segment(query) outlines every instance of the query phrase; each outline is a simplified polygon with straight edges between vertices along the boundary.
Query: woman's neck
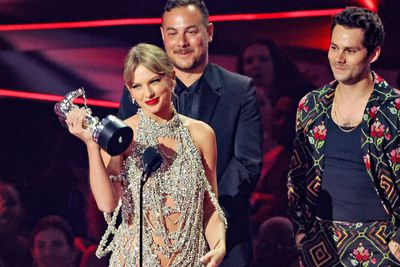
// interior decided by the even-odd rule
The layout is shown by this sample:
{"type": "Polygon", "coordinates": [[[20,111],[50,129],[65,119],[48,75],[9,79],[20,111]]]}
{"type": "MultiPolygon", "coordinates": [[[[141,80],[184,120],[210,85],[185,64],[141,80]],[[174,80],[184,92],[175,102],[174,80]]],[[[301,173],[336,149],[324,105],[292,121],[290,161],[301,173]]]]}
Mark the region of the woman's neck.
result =
{"type": "Polygon", "coordinates": [[[169,108],[162,112],[160,111],[159,113],[155,114],[156,113],[146,112],[146,111],[142,109],[144,114],[148,117],[161,124],[165,124],[166,123],[172,119],[175,113],[174,108],[173,110],[172,104],[169,108]]]}

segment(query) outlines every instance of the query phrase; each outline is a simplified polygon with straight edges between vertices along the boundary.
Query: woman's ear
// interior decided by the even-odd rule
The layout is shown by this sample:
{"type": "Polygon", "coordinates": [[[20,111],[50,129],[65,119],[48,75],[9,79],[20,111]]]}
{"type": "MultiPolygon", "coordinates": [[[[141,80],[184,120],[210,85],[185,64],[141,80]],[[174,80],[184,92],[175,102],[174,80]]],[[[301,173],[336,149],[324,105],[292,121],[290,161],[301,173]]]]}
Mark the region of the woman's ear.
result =
{"type": "Polygon", "coordinates": [[[135,100],[132,95],[131,90],[131,88],[126,84],[125,83],[125,87],[129,94],[129,98],[133,104],[135,104],[135,100]]]}

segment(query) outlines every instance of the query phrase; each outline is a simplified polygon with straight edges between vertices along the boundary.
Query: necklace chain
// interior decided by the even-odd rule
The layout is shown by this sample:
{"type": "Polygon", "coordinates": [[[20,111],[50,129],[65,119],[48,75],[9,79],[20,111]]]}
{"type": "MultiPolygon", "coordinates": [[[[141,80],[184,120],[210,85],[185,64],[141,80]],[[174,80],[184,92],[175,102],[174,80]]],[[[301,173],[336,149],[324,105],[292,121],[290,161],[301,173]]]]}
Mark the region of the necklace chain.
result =
{"type": "Polygon", "coordinates": [[[176,152],[170,154],[166,153],[162,147],[162,144],[158,143],[158,146],[159,150],[164,157],[168,160],[171,160],[175,158],[176,154],[176,152]]]}
{"type": "Polygon", "coordinates": [[[362,120],[355,122],[347,121],[341,113],[339,105],[339,96],[336,91],[334,98],[333,105],[333,109],[335,117],[338,123],[337,124],[340,130],[347,133],[354,131],[358,126],[361,122],[362,120]],[[344,122],[344,125],[350,125],[348,129],[345,129],[348,127],[340,125],[337,114],[339,114],[340,120],[344,122]]]}

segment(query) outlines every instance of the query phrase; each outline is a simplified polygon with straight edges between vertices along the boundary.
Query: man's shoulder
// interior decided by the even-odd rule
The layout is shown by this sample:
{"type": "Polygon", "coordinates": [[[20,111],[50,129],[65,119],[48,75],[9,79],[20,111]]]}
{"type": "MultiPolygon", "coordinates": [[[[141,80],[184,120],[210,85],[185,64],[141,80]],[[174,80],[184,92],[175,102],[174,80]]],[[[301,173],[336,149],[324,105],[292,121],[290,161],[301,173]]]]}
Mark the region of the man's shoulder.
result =
{"type": "Polygon", "coordinates": [[[301,102],[312,100],[316,101],[317,102],[322,98],[326,96],[329,92],[333,91],[332,87],[332,83],[329,83],[325,85],[316,89],[312,90],[305,95],[303,97],[300,101],[301,102]]]}
{"type": "Polygon", "coordinates": [[[228,70],[218,65],[211,63],[210,63],[208,67],[208,74],[211,76],[217,76],[226,84],[238,84],[238,83],[243,86],[243,84],[249,85],[251,82],[251,78],[228,70]]]}

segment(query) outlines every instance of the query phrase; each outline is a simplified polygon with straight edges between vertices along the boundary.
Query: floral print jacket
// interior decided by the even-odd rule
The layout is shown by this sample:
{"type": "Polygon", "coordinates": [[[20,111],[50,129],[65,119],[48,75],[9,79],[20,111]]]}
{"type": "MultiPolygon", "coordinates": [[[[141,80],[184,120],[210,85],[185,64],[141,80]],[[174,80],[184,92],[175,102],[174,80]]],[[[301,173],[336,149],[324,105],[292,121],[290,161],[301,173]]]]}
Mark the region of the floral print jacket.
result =
{"type": "MultiPolygon", "coordinates": [[[[324,160],[325,140],[327,133],[326,123],[331,119],[330,114],[336,87],[338,82],[334,81],[321,88],[309,93],[300,101],[297,112],[296,125],[296,135],[288,178],[289,213],[295,224],[296,233],[305,233],[309,231],[315,216],[315,209],[321,186],[321,179],[324,168],[324,160]]],[[[392,215],[392,221],[398,230],[392,237],[395,241],[400,242],[400,231],[398,227],[400,223],[400,109],[400,91],[389,86],[387,82],[372,71],[374,78],[374,88],[366,107],[361,124],[362,132],[360,143],[366,170],[376,186],[376,190],[387,212],[392,215]]]]}

